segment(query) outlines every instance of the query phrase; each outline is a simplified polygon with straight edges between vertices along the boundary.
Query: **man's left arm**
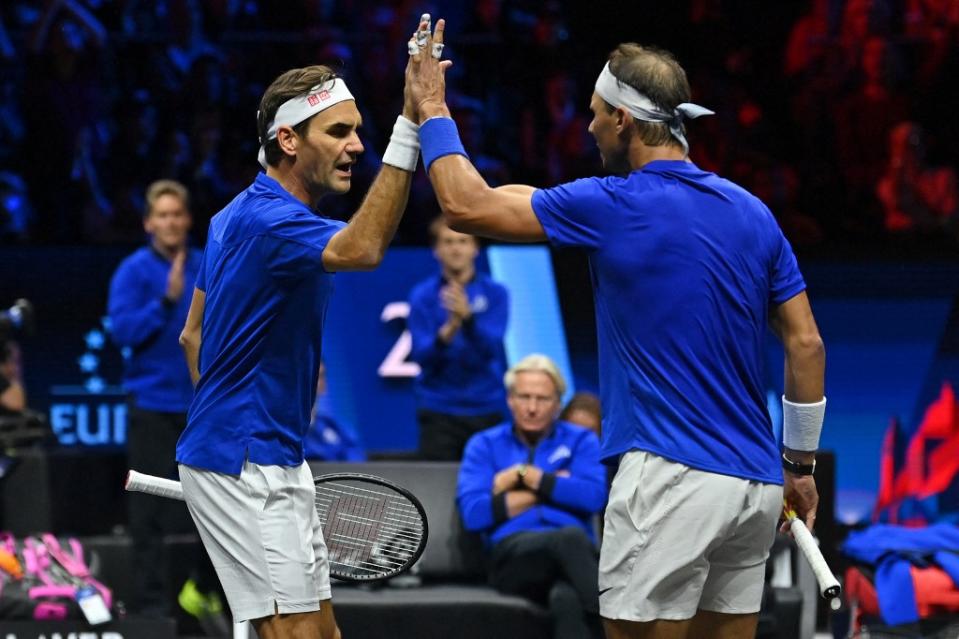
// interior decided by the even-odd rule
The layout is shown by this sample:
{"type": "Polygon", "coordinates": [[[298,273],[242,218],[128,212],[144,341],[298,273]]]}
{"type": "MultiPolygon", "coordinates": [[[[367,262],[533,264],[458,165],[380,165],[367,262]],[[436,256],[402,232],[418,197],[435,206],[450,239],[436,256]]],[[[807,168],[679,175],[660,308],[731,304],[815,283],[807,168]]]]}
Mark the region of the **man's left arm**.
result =
{"type": "Polygon", "coordinates": [[[605,468],[600,460],[599,442],[595,434],[585,431],[573,447],[570,466],[564,471],[554,473],[546,472],[539,468],[529,468],[524,478],[524,484],[549,503],[572,510],[589,513],[599,512],[607,500],[605,468]]]}
{"type": "Polygon", "coordinates": [[[485,360],[495,356],[502,347],[508,322],[509,306],[509,298],[507,290],[503,286],[494,283],[488,295],[488,307],[484,312],[471,314],[470,318],[463,323],[462,332],[468,341],[485,360]]]}
{"type": "Polygon", "coordinates": [[[195,288],[185,325],[179,337],[179,342],[184,351],[192,383],[195,387],[200,378],[199,363],[199,354],[202,338],[202,322],[205,305],[205,292],[199,288],[195,288]]]}

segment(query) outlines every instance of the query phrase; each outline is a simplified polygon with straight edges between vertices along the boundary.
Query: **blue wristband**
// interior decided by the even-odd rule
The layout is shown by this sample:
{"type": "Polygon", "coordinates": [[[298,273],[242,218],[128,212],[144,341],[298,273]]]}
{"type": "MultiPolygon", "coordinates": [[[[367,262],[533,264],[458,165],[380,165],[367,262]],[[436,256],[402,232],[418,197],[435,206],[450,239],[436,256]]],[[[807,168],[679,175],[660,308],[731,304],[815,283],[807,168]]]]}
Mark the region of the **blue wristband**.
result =
{"type": "Polygon", "coordinates": [[[438,159],[447,155],[458,154],[469,158],[460,140],[455,122],[451,118],[443,117],[434,117],[420,125],[419,132],[421,150],[425,166],[428,173],[432,163],[438,159]]]}

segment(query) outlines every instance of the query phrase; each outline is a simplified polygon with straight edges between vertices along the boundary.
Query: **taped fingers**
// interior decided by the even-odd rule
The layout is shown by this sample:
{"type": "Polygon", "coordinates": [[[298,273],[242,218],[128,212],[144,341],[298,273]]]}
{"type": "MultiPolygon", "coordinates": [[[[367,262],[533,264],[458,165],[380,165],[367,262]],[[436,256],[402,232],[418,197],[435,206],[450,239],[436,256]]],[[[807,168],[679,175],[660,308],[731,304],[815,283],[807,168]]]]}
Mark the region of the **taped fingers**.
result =
{"type": "Polygon", "coordinates": [[[431,15],[425,12],[420,19],[420,27],[416,34],[416,44],[421,48],[425,46],[430,37],[432,28],[431,25],[431,15]]]}
{"type": "Polygon", "coordinates": [[[443,50],[445,45],[442,43],[435,43],[432,45],[431,56],[439,60],[442,56],[443,50]]]}

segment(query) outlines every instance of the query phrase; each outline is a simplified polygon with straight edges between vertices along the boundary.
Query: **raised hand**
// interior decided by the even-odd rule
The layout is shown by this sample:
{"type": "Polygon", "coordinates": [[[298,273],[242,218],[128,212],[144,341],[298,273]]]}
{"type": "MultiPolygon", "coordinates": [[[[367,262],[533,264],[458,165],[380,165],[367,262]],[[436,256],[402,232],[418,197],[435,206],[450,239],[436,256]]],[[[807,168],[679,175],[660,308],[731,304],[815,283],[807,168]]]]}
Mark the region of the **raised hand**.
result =
{"type": "Polygon", "coordinates": [[[425,13],[417,31],[413,35],[408,43],[410,58],[406,74],[406,89],[409,93],[413,108],[420,123],[433,116],[448,116],[449,112],[445,100],[445,72],[452,65],[451,61],[440,59],[444,45],[445,20],[441,19],[437,21],[434,32],[430,33],[429,16],[425,13]]]}
{"type": "Polygon", "coordinates": [[[461,321],[466,321],[471,317],[472,312],[466,292],[463,286],[458,283],[451,283],[440,290],[440,298],[442,306],[461,321]]]}
{"type": "Polygon", "coordinates": [[[186,255],[186,250],[179,250],[172,262],[170,270],[168,274],[165,296],[169,302],[174,303],[179,302],[184,290],[184,266],[186,255]]]}

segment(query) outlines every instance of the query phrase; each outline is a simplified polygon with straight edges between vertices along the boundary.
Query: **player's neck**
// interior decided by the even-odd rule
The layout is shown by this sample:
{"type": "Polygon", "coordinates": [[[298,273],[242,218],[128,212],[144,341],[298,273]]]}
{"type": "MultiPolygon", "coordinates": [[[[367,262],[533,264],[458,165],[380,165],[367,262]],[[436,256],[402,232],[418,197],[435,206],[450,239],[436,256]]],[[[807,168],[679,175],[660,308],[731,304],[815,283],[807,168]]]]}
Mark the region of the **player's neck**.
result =
{"type": "Polygon", "coordinates": [[[305,180],[294,170],[285,170],[279,167],[268,166],[266,175],[274,179],[287,191],[295,198],[300,201],[308,207],[313,209],[318,201],[321,194],[315,194],[310,191],[305,180]]]}
{"type": "Polygon", "coordinates": [[[649,146],[636,139],[629,149],[629,162],[632,171],[638,170],[647,164],[656,160],[685,161],[687,156],[683,149],[674,145],[667,145],[649,146]]]}

